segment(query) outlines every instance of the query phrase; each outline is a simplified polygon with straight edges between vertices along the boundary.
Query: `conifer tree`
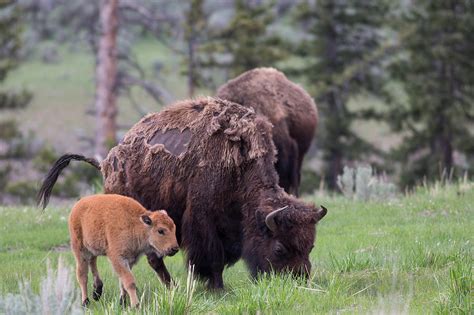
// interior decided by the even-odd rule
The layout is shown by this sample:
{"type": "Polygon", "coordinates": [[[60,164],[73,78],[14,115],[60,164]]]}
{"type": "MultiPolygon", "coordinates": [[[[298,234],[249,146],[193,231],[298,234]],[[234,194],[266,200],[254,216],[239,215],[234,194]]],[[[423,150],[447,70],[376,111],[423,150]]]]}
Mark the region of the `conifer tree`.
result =
{"type": "Polygon", "coordinates": [[[203,55],[203,65],[208,68],[226,69],[228,79],[234,77],[246,71],[256,67],[269,66],[274,66],[276,62],[285,57],[281,40],[276,36],[269,34],[268,29],[274,19],[274,14],[272,10],[272,3],[268,2],[255,3],[247,0],[234,0],[234,15],[228,26],[221,30],[216,30],[210,33],[207,45],[201,50],[203,55]]]}
{"type": "Polygon", "coordinates": [[[401,182],[405,185],[411,185],[421,178],[438,179],[444,175],[449,176],[453,173],[460,175],[468,170],[472,171],[474,166],[474,75],[474,5],[471,1],[457,0],[427,0],[418,3],[403,19],[401,24],[405,27],[413,27],[415,31],[401,42],[407,53],[393,68],[394,77],[403,82],[408,98],[406,104],[395,103],[390,110],[387,121],[396,132],[403,132],[404,137],[400,147],[395,151],[395,157],[403,163],[401,182]]]}
{"type": "Polygon", "coordinates": [[[352,131],[352,125],[358,116],[349,110],[348,103],[351,97],[364,92],[378,92],[386,79],[384,73],[380,70],[379,63],[389,51],[384,45],[386,40],[383,35],[384,19],[389,11],[389,6],[383,1],[350,0],[319,0],[314,4],[308,0],[298,8],[298,20],[304,27],[311,37],[299,46],[296,51],[300,56],[304,58],[303,67],[292,71],[295,75],[302,75],[308,84],[311,93],[314,97],[320,112],[321,124],[318,128],[318,143],[322,152],[324,172],[329,188],[335,189],[338,175],[342,173],[343,167],[347,162],[366,158],[376,152],[375,148],[352,131]]]}
{"type": "MultiPolygon", "coordinates": [[[[6,79],[8,73],[18,65],[21,45],[20,35],[22,27],[20,10],[17,4],[13,1],[9,1],[0,3],[0,83],[6,79]]],[[[25,107],[31,98],[31,96],[28,92],[24,91],[16,93],[2,89],[0,91],[0,110],[5,109],[13,109],[25,107]]]]}
{"type": "MultiPolygon", "coordinates": [[[[22,25],[20,8],[13,1],[0,3],[0,84],[5,80],[9,72],[15,68],[18,64],[21,45],[20,37],[22,25]]],[[[3,110],[13,110],[23,108],[28,104],[31,98],[31,94],[28,91],[14,92],[7,90],[2,87],[0,90],[0,112],[3,110]]],[[[11,119],[0,119],[0,142],[8,144],[14,139],[20,137],[21,133],[15,120],[11,119]]],[[[2,193],[9,181],[9,174],[11,170],[9,163],[2,163],[0,166],[0,203],[2,200],[2,193]]],[[[0,153],[0,160],[8,158],[10,154],[9,151],[0,153]]],[[[1,114],[0,118],[3,118],[1,114]]]]}

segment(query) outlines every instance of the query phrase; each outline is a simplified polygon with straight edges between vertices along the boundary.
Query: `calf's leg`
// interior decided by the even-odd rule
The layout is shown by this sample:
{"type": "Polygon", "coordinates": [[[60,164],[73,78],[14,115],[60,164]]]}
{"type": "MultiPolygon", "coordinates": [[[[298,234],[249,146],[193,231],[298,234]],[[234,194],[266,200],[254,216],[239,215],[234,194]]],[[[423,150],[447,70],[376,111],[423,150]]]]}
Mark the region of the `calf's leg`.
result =
{"type": "Polygon", "coordinates": [[[120,293],[120,297],[119,302],[121,306],[126,306],[127,302],[127,293],[121,280],[119,278],[120,293]]]}
{"type": "Polygon", "coordinates": [[[87,294],[88,269],[88,261],[83,257],[80,254],[76,256],[76,272],[77,280],[79,283],[81,289],[82,299],[82,304],[83,306],[87,306],[89,304],[89,300],[87,294]]]}
{"type": "Polygon", "coordinates": [[[97,257],[92,257],[89,265],[94,278],[94,282],[93,287],[94,288],[93,295],[94,300],[99,300],[102,294],[103,290],[103,283],[100,277],[97,267],[97,257]]]}
{"type": "Polygon", "coordinates": [[[109,258],[115,271],[118,275],[120,279],[121,284],[130,297],[132,307],[137,307],[139,303],[136,290],[136,286],[134,277],[130,270],[128,263],[124,260],[119,258],[109,258]]]}

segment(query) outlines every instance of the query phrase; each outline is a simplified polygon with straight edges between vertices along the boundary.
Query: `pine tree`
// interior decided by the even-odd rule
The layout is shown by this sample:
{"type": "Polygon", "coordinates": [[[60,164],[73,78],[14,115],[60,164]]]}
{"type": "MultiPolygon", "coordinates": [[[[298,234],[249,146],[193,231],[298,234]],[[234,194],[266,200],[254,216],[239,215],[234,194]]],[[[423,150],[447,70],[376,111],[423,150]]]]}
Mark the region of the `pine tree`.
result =
{"type": "MultiPolygon", "coordinates": [[[[18,65],[21,46],[20,34],[22,29],[21,12],[17,4],[12,1],[0,3],[0,83],[5,80],[9,72],[18,65]]],[[[2,89],[0,92],[0,112],[3,110],[13,110],[23,108],[28,104],[31,98],[31,94],[28,91],[14,92],[2,89]]],[[[2,119],[0,122],[0,144],[6,144],[9,148],[12,140],[22,136],[16,121],[12,119],[6,120],[2,119]]],[[[9,181],[9,175],[11,171],[9,163],[0,163],[0,203],[2,200],[2,194],[9,181]]],[[[0,153],[0,161],[10,156],[10,148],[8,150],[0,153]]]]}
{"type": "Polygon", "coordinates": [[[407,104],[396,104],[391,109],[387,120],[395,131],[404,133],[404,138],[400,147],[395,151],[395,155],[403,164],[401,182],[405,185],[411,185],[422,178],[438,180],[443,173],[448,176],[474,169],[474,135],[472,127],[474,122],[474,3],[462,0],[427,0],[419,3],[403,19],[401,25],[413,27],[415,31],[401,43],[408,53],[393,68],[394,76],[403,83],[408,97],[407,104]],[[455,159],[455,155],[462,158],[455,159]]]}
{"type": "Polygon", "coordinates": [[[274,14],[272,10],[272,2],[256,4],[247,0],[235,0],[234,5],[234,15],[228,26],[221,30],[211,32],[207,42],[209,42],[201,51],[201,55],[204,55],[202,63],[205,67],[223,69],[226,71],[226,79],[237,76],[246,71],[256,67],[269,66],[274,66],[276,62],[285,57],[281,39],[276,36],[269,34],[268,29],[274,19],[274,14]]]}
{"type": "Polygon", "coordinates": [[[337,176],[342,173],[343,167],[347,162],[365,158],[375,153],[375,148],[355,134],[351,127],[358,115],[350,111],[347,105],[350,98],[363,92],[378,92],[385,81],[384,71],[380,71],[379,65],[380,61],[389,51],[384,45],[386,40],[383,34],[383,29],[386,15],[390,7],[382,1],[350,0],[320,0],[313,4],[307,1],[299,7],[297,16],[300,22],[309,34],[310,38],[299,45],[296,51],[304,60],[304,68],[293,69],[293,73],[303,76],[308,83],[311,93],[314,97],[320,111],[321,123],[317,140],[321,150],[324,164],[324,173],[328,186],[332,189],[336,188],[337,176]]]}
{"type": "MultiPolygon", "coordinates": [[[[6,79],[7,74],[17,66],[19,61],[19,54],[21,46],[20,36],[22,27],[20,7],[13,1],[0,3],[0,83],[6,79]]],[[[24,91],[16,93],[11,91],[0,90],[0,110],[5,109],[13,109],[25,107],[31,99],[31,95],[28,92],[24,91]]]]}

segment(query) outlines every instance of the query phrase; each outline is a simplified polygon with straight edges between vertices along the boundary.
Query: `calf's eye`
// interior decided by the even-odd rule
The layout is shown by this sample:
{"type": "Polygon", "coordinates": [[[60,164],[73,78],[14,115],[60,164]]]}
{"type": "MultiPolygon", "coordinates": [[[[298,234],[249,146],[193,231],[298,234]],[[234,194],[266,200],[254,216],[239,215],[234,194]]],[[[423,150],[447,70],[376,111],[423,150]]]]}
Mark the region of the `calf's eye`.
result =
{"type": "Polygon", "coordinates": [[[163,229],[159,229],[158,232],[160,235],[164,235],[165,234],[165,230],[163,229]]]}

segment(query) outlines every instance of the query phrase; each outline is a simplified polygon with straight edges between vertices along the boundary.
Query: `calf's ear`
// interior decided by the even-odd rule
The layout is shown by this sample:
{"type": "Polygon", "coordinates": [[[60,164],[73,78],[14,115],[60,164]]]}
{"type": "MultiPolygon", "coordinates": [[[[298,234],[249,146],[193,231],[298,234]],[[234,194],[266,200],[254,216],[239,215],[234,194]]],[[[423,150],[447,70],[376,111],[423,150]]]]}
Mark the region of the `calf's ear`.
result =
{"type": "Polygon", "coordinates": [[[147,215],[142,215],[140,218],[140,219],[145,225],[150,226],[152,225],[152,221],[150,217],[147,215]]]}

